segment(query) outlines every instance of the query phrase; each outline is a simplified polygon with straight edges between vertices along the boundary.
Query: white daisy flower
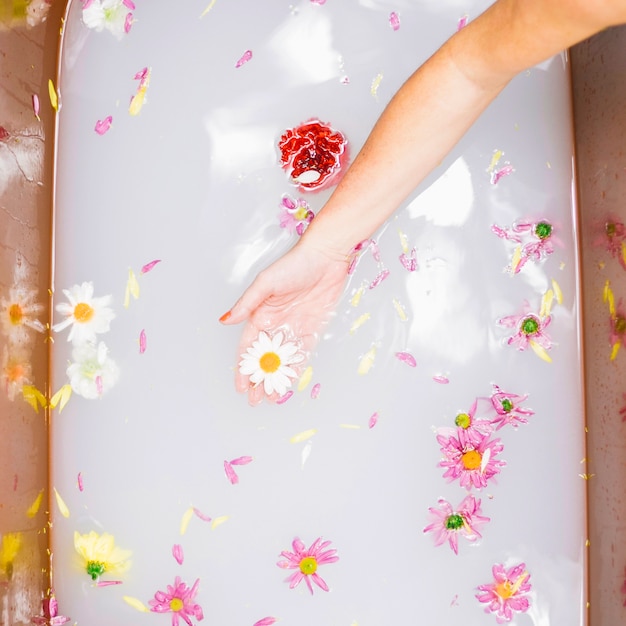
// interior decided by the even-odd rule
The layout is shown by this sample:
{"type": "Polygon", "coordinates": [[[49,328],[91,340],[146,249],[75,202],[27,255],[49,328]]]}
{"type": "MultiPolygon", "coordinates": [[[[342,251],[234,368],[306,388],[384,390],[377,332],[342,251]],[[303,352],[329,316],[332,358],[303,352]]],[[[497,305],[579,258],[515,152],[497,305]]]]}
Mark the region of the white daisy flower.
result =
{"type": "Polygon", "coordinates": [[[68,336],[68,341],[72,341],[75,345],[85,342],[96,342],[96,334],[109,331],[111,322],[115,317],[115,313],[108,306],[111,300],[111,295],[96,298],[92,296],[94,290],[92,282],[85,282],[80,285],[74,285],[70,290],[62,290],[69,302],[58,304],[55,309],[66,317],[63,321],[53,326],[53,330],[57,332],[62,330],[71,325],[71,329],[68,336]]]}
{"type": "Polygon", "coordinates": [[[119,369],[115,362],[108,355],[108,349],[104,342],[96,344],[87,342],[77,346],[73,349],[72,356],[73,361],[68,367],[66,371],[73,391],[84,398],[91,399],[97,398],[114,386],[119,377],[119,369]]]}
{"type": "Polygon", "coordinates": [[[263,383],[265,394],[270,395],[275,392],[280,396],[284,395],[292,383],[291,378],[297,378],[298,374],[289,366],[303,360],[303,355],[298,352],[298,346],[293,342],[283,342],[283,332],[278,332],[271,339],[266,332],[261,331],[258,338],[246,352],[239,363],[239,370],[241,374],[250,376],[250,382],[256,385],[263,383]]]}
{"type": "Polygon", "coordinates": [[[82,18],[85,25],[90,28],[100,32],[107,29],[120,40],[129,31],[132,24],[132,15],[131,10],[135,8],[132,0],[87,0],[83,2],[83,9],[82,18]]]}

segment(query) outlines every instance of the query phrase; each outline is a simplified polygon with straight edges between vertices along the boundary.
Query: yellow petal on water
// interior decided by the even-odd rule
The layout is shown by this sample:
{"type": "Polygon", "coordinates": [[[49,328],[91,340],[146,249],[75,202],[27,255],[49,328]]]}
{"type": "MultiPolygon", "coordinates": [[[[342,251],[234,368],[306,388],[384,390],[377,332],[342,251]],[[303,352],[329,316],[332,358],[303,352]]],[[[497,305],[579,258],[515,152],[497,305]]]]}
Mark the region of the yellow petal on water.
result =
{"type": "Polygon", "coordinates": [[[72,388],[70,384],[65,384],[54,394],[50,400],[49,406],[53,409],[57,408],[57,404],[59,409],[59,414],[63,410],[70,398],[72,394],[72,388]]]}
{"type": "Polygon", "coordinates": [[[360,286],[350,300],[350,304],[354,307],[358,306],[360,300],[366,289],[365,286],[360,286]]]}
{"type": "Polygon", "coordinates": [[[225,516],[221,516],[214,519],[211,524],[211,529],[214,529],[226,522],[229,518],[229,517],[230,516],[226,515],[225,516]]]}
{"type": "Polygon", "coordinates": [[[206,14],[208,14],[215,4],[217,0],[211,0],[211,1],[201,14],[199,18],[203,18],[206,14]]]}
{"type": "Polygon", "coordinates": [[[521,254],[521,246],[517,246],[514,251],[512,258],[511,265],[511,269],[514,274],[516,272],[522,257],[521,254]]]}
{"type": "Polygon", "coordinates": [[[31,385],[23,385],[22,390],[22,394],[26,402],[38,413],[39,406],[43,407],[47,407],[47,402],[46,398],[43,393],[38,390],[35,386],[31,385]]]}
{"type": "Polygon", "coordinates": [[[379,73],[373,80],[371,86],[370,92],[373,97],[376,97],[378,89],[381,83],[383,78],[383,74],[379,73]]]}
{"type": "Polygon", "coordinates": [[[535,354],[545,361],[551,364],[552,359],[544,348],[539,344],[533,340],[529,340],[529,343],[535,354]]]}
{"type": "Polygon", "coordinates": [[[48,88],[50,101],[52,108],[56,111],[58,111],[58,96],[52,79],[49,79],[48,84],[48,88]]]}
{"type": "Polygon", "coordinates": [[[139,284],[132,268],[129,268],[129,272],[126,286],[124,303],[124,307],[128,308],[130,304],[130,298],[132,295],[134,299],[139,299],[140,289],[139,284]]]}
{"type": "Polygon", "coordinates": [[[350,334],[354,334],[358,328],[359,328],[367,321],[371,318],[371,314],[369,313],[364,313],[355,320],[352,325],[349,332],[350,334]]]}
{"type": "Polygon", "coordinates": [[[554,293],[552,289],[548,289],[544,294],[542,298],[541,307],[539,315],[541,319],[548,317],[550,314],[554,297],[554,293]]]}
{"type": "Polygon", "coordinates": [[[591,543],[589,539],[587,539],[585,543],[585,546],[588,547],[592,544],[591,543]]]}
{"type": "Polygon", "coordinates": [[[561,289],[560,286],[555,279],[552,279],[551,284],[552,282],[552,286],[556,300],[558,304],[562,304],[563,302],[563,294],[561,289]]]}
{"type": "Polygon", "coordinates": [[[406,235],[402,230],[398,229],[399,239],[400,237],[400,242],[403,253],[408,254],[409,250],[408,245],[408,239],[406,235]]]}
{"type": "Polygon", "coordinates": [[[374,362],[376,354],[376,346],[372,346],[366,354],[361,357],[357,371],[359,375],[364,375],[368,373],[372,366],[374,362]]]}
{"type": "Polygon", "coordinates": [[[42,489],[37,496],[26,512],[27,517],[31,518],[35,517],[38,512],[43,498],[44,490],[42,489]]]}
{"type": "Polygon", "coordinates": [[[615,312],[616,314],[615,308],[614,297],[613,293],[611,289],[609,280],[607,280],[604,287],[603,294],[603,302],[608,303],[611,317],[615,317],[615,312]]]}
{"type": "Polygon", "coordinates": [[[69,518],[70,514],[69,509],[61,497],[56,488],[53,488],[55,496],[56,501],[59,511],[64,518],[69,518]]]}
{"type": "Polygon", "coordinates": [[[625,266],[626,266],[626,242],[622,241],[621,247],[622,257],[622,261],[625,266]]]}
{"type": "Polygon", "coordinates": [[[190,521],[194,513],[193,507],[189,507],[185,512],[181,520],[180,529],[180,534],[181,536],[185,534],[187,530],[190,521]]]}
{"type": "Polygon", "coordinates": [[[490,174],[494,170],[503,154],[504,153],[500,150],[496,150],[492,156],[490,164],[487,170],[490,174]]]}
{"type": "Polygon", "coordinates": [[[343,423],[345,424],[340,424],[340,428],[357,430],[361,428],[361,426],[356,424],[347,424],[343,423]]]}
{"type": "Polygon", "coordinates": [[[317,433],[317,429],[309,429],[299,433],[295,435],[290,438],[290,443],[299,443],[307,440],[312,437],[317,433]]]}
{"type": "Polygon", "coordinates": [[[130,596],[123,596],[123,600],[130,606],[135,609],[141,612],[150,612],[149,608],[140,600],[134,597],[130,596]]]}
{"type": "Polygon", "coordinates": [[[313,368],[309,365],[303,372],[298,382],[297,389],[299,391],[303,391],[310,383],[312,379],[313,373],[313,368]]]}
{"type": "Polygon", "coordinates": [[[408,317],[405,310],[403,306],[398,300],[394,298],[392,302],[393,302],[394,307],[401,321],[407,321],[408,317]]]}
{"type": "Polygon", "coordinates": [[[610,358],[611,361],[616,359],[614,358],[616,358],[620,348],[620,342],[618,341],[612,346],[612,350],[610,358]]]}

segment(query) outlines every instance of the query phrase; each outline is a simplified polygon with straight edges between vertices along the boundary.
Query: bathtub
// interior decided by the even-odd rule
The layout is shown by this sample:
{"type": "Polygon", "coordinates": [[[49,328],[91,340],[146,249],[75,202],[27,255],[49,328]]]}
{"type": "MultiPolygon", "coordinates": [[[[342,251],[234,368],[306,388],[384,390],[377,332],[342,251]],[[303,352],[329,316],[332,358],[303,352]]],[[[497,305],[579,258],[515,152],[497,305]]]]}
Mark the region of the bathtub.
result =
{"type": "MultiPolygon", "coordinates": [[[[395,90],[445,39],[490,3],[309,2],[257,4],[216,1],[174,10],[164,3],[126,7],[118,23],[104,25],[75,2],[67,4],[57,74],[48,86],[56,110],[49,353],[50,371],[40,388],[49,422],[50,468],[45,493],[49,506],[50,588],[59,604],[56,613],[80,624],[168,624],[175,618],[226,624],[386,624],[402,622],[535,625],[588,623],[587,486],[595,480],[586,449],[581,280],[569,56],[562,54],[517,77],[450,154],[360,252],[342,300],[300,376],[278,404],[249,405],[233,386],[240,329],[216,322],[260,270],[294,244],[300,234],[286,222],[296,205],[318,214],[334,183],[308,188],[281,164],[280,137],[313,121],[342,134],[347,144],[335,172],[339,176],[395,90]],[[64,317],[77,302],[89,301],[101,318],[96,340],[64,317]],[[479,463],[458,464],[460,446],[469,436],[481,444],[479,463]],[[164,43],[175,33],[185,34],[175,47],[164,43]],[[530,334],[519,331],[523,322],[534,326],[530,334]]],[[[609,250],[589,244],[606,270],[595,308],[606,328],[610,293],[619,309],[619,274],[609,250]]],[[[625,355],[619,353],[609,363],[614,372],[625,355]]],[[[612,583],[617,601],[622,580],[612,583]]]]}

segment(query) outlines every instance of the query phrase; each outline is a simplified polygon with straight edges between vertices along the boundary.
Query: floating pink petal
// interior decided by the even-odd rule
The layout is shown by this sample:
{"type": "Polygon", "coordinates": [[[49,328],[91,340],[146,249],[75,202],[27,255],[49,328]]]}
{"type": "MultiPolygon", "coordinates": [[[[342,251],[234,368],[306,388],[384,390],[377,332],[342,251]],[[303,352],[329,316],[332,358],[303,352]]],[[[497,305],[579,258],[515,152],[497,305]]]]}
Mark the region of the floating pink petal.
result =
{"type": "Polygon", "coordinates": [[[253,461],[253,457],[249,456],[244,456],[231,460],[230,463],[231,465],[235,465],[237,466],[244,465],[248,464],[253,461]]]}
{"type": "Polygon", "coordinates": [[[145,353],[147,345],[147,341],[146,334],[144,329],[142,329],[140,333],[139,340],[139,350],[140,354],[141,354],[145,353]]]}
{"type": "Polygon", "coordinates": [[[370,417],[368,422],[368,426],[370,429],[374,427],[377,423],[378,419],[379,416],[377,412],[374,412],[370,417]]]}
{"type": "Polygon", "coordinates": [[[416,367],[416,360],[411,354],[407,352],[397,352],[395,356],[401,361],[405,363],[411,367],[416,367]]]}
{"type": "Polygon", "coordinates": [[[252,51],[250,50],[246,50],[242,56],[240,57],[235,66],[237,68],[241,67],[243,65],[248,62],[252,59],[252,51]]]}
{"type": "Polygon", "coordinates": [[[205,514],[195,507],[193,507],[193,513],[200,519],[205,522],[211,522],[212,518],[209,516],[205,514]]]}
{"type": "Polygon", "coordinates": [[[276,623],[277,619],[273,617],[266,617],[256,622],[253,626],[271,626],[276,623]]]}
{"type": "Polygon", "coordinates": [[[416,248],[412,248],[410,256],[403,252],[399,257],[400,262],[406,270],[412,272],[418,270],[418,265],[416,255],[416,248]]]}
{"type": "Polygon", "coordinates": [[[83,481],[82,474],[80,471],[77,476],[77,482],[79,490],[80,491],[82,492],[84,490],[84,486],[83,481]]]}
{"type": "Polygon", "coordinates": [[[132,14],[134,13],[130,12],[126,15],[124,25],[124,31],[127,35],[129,33],[132,27],[134,19],[132,14]]]}
{"type": "Polygon", "coordinates": [[[34,114],[38,121],[39,120],[40,120],[39,114],[40,110],[40,102],[39,98],[37,94],[32,94],[32,102],[33,110],[34,114]]]}
{"type": "Polygon", "coordinates": [[[446,376],[442,375],[436,375],[432,377],[434,381],[440,384],[449,384],[449,380],[446,376]]]}
{"type": "Polygon", "coordinates": [[[510,165],[505,165],[505,166],[493,172],[491,176],[490,182],[494,185],[498,183],[502,178],[511,174],[514,172],[514,168],[510,165]]]}
{"type": "Polygon", "coordinates": [[[388,277],[390,273],[388,269],[384,269],[379,273],[371,283],[369,286],[369,289],[372,289],[376,287],[384,280],[388,277]]]}
{"type": "Polygon", "coordinates": [[[99,120],[97,121],[94,129],[96,133],[100,135],[104,135],[110,129],[113,119],[111,115],[109,115],[103,120],[99,120]]]}
{"type": "Polygon", "coordinates": [[[95,0],[82,0],[82,9],[84,10],[88,8],[93,2],[95,0]]]}
{"type": "Polygon", "coordinates": [[[103,382],[102,378],[99,374],[97,377],[96,375],[95,382],[96,388],[98,395],[102,395],[103,391],[103,382]]]}
{"type": "Polygon", "coordinates": [[[311,399],[315,399],[319,396],[321,388],[321,383],[317,383],[312,387],[311,392],[311,399]]]}
{"type": "Polygon", "coordinates": [[[282,404],[289,400],[294,394],[293,390],[289,390],[282,396],[276,401],[276,404],[282,404]]]}
{"type": "Polygon", "coordinates": [[[179,565],[183,565],[182,564],[184,560],[184,555],[182,546],[179,544],[174,544],[172,548],[172,554],[175,559],[179,565]]]}
{"type": "Polygon", "coordinates": [[[457,31],[459,31],[467,25],[469,19],[468,15],[465,15],[459,19],[458,22],[457,27],[457,31]]]}
{"type": "Polygon", "coordinates": [[[144,265],[141,269],[141,274],[143,274],[147,273],[153,269],[157,264],[161,262],[161,260],[160,259],[156,259],[144,265]]]}
{"type": "Polygon", "coordinates": [[[389,23],[392,29],[395,31],[399,30],[400,26],[400,20],[399,15],[395,12],[391,12],[389,16],[389,23]]]}
{"type": "Polygon", "coordinates": [[[97,588],[98,587],[102,587],[113,586],[122,584],[123,581],[117,580],[118,581],[110,580],[105,581],[101,580],[96,583],[97,588]]]}
{"type": "Polygon", "coordinates": [[[127,7],[131,11],[136,9],[136,7],[135,3],[131,0],[123,0],[122,4],[127,7]]]}
{"type": "Polygon", "coordinates": [[[232,467],[231,463],[227,461],[224,461],[224,470],[227,477],[231,484],[235,485],[240,481],[238,476],[232,467]]]}

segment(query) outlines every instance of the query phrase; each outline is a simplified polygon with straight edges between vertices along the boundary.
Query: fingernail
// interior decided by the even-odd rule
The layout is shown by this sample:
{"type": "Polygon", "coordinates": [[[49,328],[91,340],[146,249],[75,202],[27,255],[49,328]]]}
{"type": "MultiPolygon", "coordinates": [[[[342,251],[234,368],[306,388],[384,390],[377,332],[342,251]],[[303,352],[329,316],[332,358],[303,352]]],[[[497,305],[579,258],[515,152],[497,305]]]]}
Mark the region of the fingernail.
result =
{"type": "Polygon", "coordinates": [[[230,310],[229,310],[220,317],[219,320],[221,323],[225,322],[231,317],[232,313],[230,310]]]}

